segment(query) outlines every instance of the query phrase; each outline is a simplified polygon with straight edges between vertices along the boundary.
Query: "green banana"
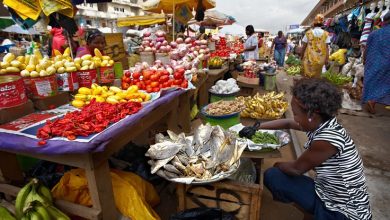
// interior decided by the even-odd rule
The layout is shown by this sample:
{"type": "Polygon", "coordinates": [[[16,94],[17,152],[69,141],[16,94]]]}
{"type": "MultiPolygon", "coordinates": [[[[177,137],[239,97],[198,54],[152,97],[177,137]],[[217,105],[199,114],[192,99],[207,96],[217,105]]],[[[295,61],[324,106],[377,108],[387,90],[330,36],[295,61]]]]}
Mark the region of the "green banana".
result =
{"type": "Polygon", "coordinates": [[[53,203],[53,199],[51,193],[51,191],[45,186],[41,184],[38,189],[38,192],[42,197],[46,198],[47,202],[51,205],[53,203]]]}
{"type": "Polygon", "coordinates": [[[17,219],[13,216],[12,215],[5,207],[0,206],[0,219],[3,220],[15,220],[17,219]]]}
{"type": "Polygon", "coordinates": [[[27,197],[24,204],[24,207],[28,206],[29,204],[35,201],[38,201],[43,204],[52,204],[48,202],[47,199],[38,193],[37,192],[36,186],[33,186],[31,191],[29,195],[27,197]]]}
{"type": "Polygon", "coordinates": [[[56,207],[53,206],[49,206],[48,205],[47,210],[49,214],[53,219],[60,220],[70,220],[70,218],[65,214],[61,211],[56,208],[56,207]]]}
{"type": "Polygon", "coordinates": [[[37,212],[33,211],[31,211],[30,213],[29,211],[29,216],[30,220],[43,220],[42,216],[37,212]]]}
{"type": "Polygon", "coordinates": [[[50,220],[51,218],[48,212],[45,208],[41,203],[36,201],[37,202],[33,204],[35,210],[42,218],[42,220],[50,220]]]}
{"type": "Polygon", "coordinates": [[[27,197],[29,196],[31,191],[33,187],[33,182],[31,181],[23,187],[18,193],[15,203],[15,210],[16,216],[19,220],[23,215],[23,211],[26,201],[27,197]]]}

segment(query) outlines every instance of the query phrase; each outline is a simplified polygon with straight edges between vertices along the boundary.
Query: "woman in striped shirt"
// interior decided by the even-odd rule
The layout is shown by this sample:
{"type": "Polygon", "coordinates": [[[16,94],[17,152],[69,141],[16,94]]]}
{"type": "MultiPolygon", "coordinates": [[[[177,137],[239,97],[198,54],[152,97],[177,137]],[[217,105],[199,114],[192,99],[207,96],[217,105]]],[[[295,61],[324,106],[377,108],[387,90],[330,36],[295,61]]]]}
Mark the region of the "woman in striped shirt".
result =
{"type": "Polygon", "coordinates": [[[287,203],[294,203],[318,220],[333,219],[344,219],[363,220],[372,219],[362,161],[352,139],[338,122],[335,116],[341,105],[341,94],[335,86],[321,79],[304,79],[296,83],[292,89],[293,96],[291,103],[294,119],[282,119],[268,122],[261,124],[260,129],[294,129],[307,132],[308,140],[305,145],[305,151],[297,160],[290,162],[278,162],[264,173],[264,183],[273,195],[274,199],[287,203]],[[314,180],[302,174],[313,169],[317,172],[314,180]]]}

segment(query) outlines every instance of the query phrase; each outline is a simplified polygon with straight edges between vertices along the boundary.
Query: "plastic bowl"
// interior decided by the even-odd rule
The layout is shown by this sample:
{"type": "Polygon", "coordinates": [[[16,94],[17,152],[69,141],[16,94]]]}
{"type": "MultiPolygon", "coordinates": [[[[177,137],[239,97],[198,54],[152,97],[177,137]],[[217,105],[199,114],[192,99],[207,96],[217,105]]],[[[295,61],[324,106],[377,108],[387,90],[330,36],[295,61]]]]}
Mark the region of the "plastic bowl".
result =
{"type": "Polygon", "coordinates": [[[208,106],[209,105],[205,106],[201,109],[201,113],[203,116],[205,120],[205,122],[210,123],[210,125],[218,125],[225,129],[228,129],[233,126],[240,123],[240,112],[237,112],[225,115],[219,116],[213,116],[206,113],[206,110],[208,106]]]}
{"type": "Polygon", "coordinates": [[[210,90],[209,89],[210,95],[210,103],[213,103],[221,100],[230,101],[235,100],[236,97],[240,91],[234,92],[235,93],[225,94],[219,94],[215,93],[210,90]]]}

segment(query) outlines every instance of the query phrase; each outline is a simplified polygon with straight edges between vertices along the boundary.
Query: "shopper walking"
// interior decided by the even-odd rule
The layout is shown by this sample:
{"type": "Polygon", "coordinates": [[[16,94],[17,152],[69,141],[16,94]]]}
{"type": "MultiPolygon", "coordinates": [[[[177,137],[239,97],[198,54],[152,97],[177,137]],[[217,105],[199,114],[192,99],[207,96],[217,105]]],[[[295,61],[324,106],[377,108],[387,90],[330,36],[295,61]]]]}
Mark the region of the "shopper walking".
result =
{"type": "Polygon", "coordinates": [[[283,67],[284,66],[284,62],[287,46],[287,40],[284,36],[282,31],[278,31],[278,36],[274,38],[271,48],[271,51],[274,50],[274,59],[279,67],[283,67]]]}
{"type": "Polygon", "coordinates": [[[259,129],[293,129],[307,132],[308,140],[304,145],[306,149],[300,157],[293,161],[275,163],[273,168],[266,170],[264,174],[264,184],[271,192],[275,200],[287,203],[294,203],[318,220],[330,219],[335,220],[370,220],[372,217],[362,160],[353,141],[346,131],[336,118],[336,114],[341,107],[342,99],[341,93],[337,87],[325,80],[312,78],[313,79],[304,79],[296,82],[292,89],[291,107],[294,114],[294,119],[283,119],[262,123],[259,129]],[[313,169],[316,173],[314,180],[303,174],[313,169]]]}
{"type": "Polygon", "coordinates": [[[258,38],[256,33],[255,35],[254,27],[251,25],[247,25],[246,28],[247,40],[245,41],[244,48],[244,59],[247,60],[257,60],[259,59],[258,46],[258,38]]]}
{"type": "Polygon", "coordinates": [[[375,113],[375,104],[380,103],[386,105],[390,105],[390,45],[389,41],[390,37],[390,11],[383,17],[383,22],[384,26],[380,29],[373,32],[369,35],[364,56],[365,64],[363,95],[362,99],[363,103],[367,103],[369,112],[375,113]]]}
{"type": "Polygon", "coordinates": [[[303,39],[303,46],[301,56],[303,63],[304,72],[304,76],[312,78],[312,77],[316,78],[320,78],[323,66],[328,64],[329,56],[329,45],[331,41],[331,37],[330,37],[328,32],[324,31],[321,27],[323,26],[324,21],[324,17],[322,14],[318,14],[315,19],[313,26],[315,27],[307,31],[303,39]]]}

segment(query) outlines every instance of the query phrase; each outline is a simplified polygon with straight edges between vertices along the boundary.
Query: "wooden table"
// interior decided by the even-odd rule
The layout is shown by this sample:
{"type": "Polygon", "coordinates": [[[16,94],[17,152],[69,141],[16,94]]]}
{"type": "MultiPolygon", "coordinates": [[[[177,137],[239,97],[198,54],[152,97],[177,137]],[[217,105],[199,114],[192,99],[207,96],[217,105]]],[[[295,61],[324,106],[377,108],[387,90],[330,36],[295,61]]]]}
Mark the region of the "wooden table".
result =
{"type": "MultiPolygon", "coordinates": [[[[56,201],[56,205],[61,209],[69,213],[88,219],[96,219],[111,220],[118,219],[119,215],[115,205],[109,168],[108,159],[112,154],[118,151],[125,145],[136,138],[143,133],[148,132],[153,125],[159,122],[166,123],[169,129],[176,131],[178,130],[177,121],[177,112],[179,104],[179,96],[166,103],[160,105],[154,109],[151,113],[147,115],[132,126],[126,127],[120,134],[116,135],[108,145],[103,152],[80,154],[50,155],[22,153],[23,155],[75,167],[82,168],[85,170],[90,194],[92,201],[93,207],[91,208],[63,201],[56,201]]],[[[0,170],[4,178],[9,181],[15,180],[17,181],[22,179],[22,173],[16,161],[16,154],[20,154],[19,152],[9,151],[8,152],[0,151],[0,170]]],[[[19,190],[19,188],[6,184],[0,184],[0,192],[15,196],[19,190]]]]}
{"type": "Polygon", "coordinates": [[[224,75],[229,71],[229,67],[228,65],[224,65],[221,69],[217,69],[209,70],[208,73],[208,77],[205,84],[201,87],[201,90],[199,94],[199,107],[201,108],[209,103],[209,90],[218,80],[223,79],[224,75]]]}

